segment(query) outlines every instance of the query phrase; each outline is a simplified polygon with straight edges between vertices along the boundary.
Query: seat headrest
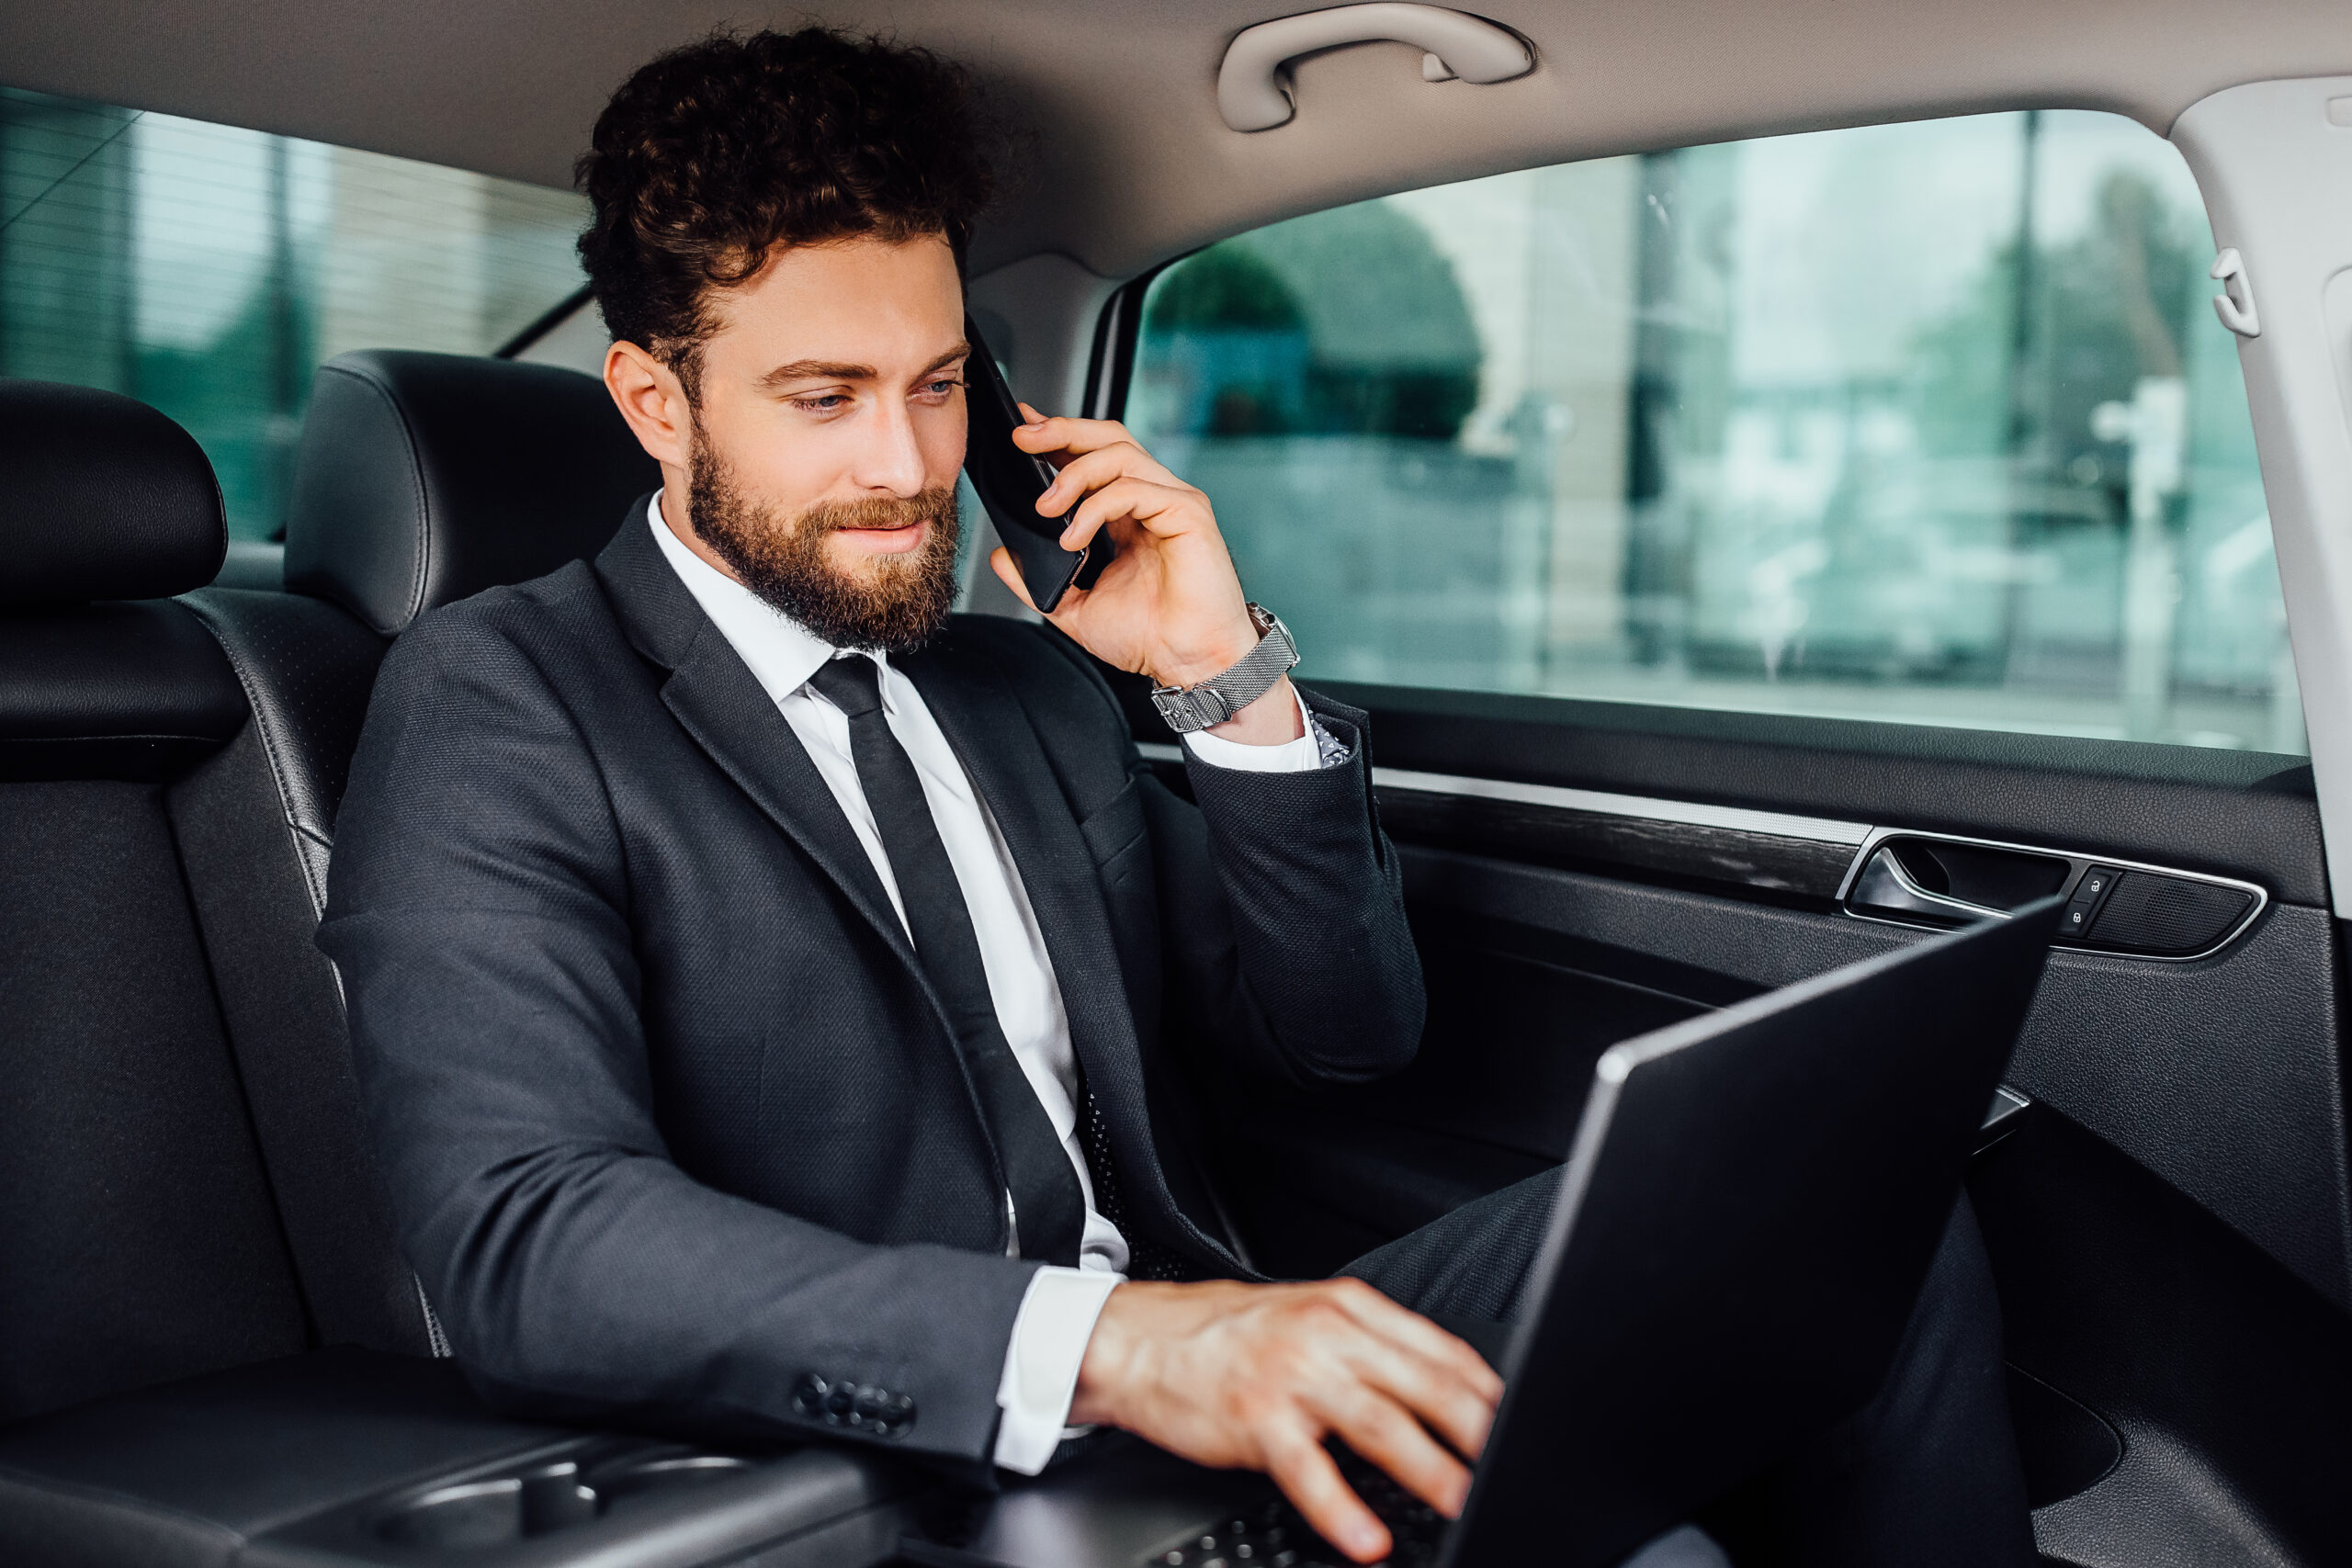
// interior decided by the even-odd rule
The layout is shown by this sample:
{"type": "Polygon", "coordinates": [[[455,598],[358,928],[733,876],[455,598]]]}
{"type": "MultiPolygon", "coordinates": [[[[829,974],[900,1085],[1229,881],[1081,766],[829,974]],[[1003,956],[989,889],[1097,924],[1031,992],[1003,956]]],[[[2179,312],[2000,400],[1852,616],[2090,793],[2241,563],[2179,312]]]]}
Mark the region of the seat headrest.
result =
{"type": "Polygon", "coordinates": [[[173,420],[136,400],[95,389],[30,380],[0,380],[0,517],[5,517],[6,569],[0,572],[0,606],[164,598],[204,586],[218,573],[227,547],[226,518],[214,470],[196,440],[173,420]]]}
{"type": "Polygon", "coordinates": [[[369,349],[341,355],[318,370],[303,430],[288,524],[284,578],[288,589],[338,603],[383,635],[397,635],[427,610],[495,586],[526,581],[597,552],[616,531],[628,501],[660,485],[660,467],[643,452],[599,380],[568,370],[490,358],[369,349]]]}

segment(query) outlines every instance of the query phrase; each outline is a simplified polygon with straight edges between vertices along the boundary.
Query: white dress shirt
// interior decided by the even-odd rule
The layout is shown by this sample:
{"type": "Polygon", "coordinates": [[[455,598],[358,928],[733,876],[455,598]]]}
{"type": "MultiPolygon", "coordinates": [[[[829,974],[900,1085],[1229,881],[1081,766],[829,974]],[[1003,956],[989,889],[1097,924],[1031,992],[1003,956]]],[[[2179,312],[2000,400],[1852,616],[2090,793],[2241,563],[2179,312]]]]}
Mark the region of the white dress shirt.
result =
{"type": "MultiPolygon", "coordinates": [[[[843,811],[903,923],[905,908],[853,761],[848,717],[807,682],[831,658],[871,657],[878,666],[885,719],[914,767],[967,904],[1001,1032],[1064,1145],[1086,1202],[1079,1267],[1043,1266],[1034,1277],[1016,1316],[997,1399],[1002,1411],[993,1459],[1001,1466],[1032,1475],[1041,1471],[1064,1434],[1079,1370],[1097,1315],[1129,1262],[1128,1243],[1099,1211],[1079,1134],[1077,1068],[1066,1013],[1052,964],[1020,874],[995,821],[913,683],[883,655],[845,652],[832,648],[694,553],[663,522],[657,492],[648,518],[664,558],[779,708],[843,811]]],[[[1250,746],[1195,732],[1184,739],[1202,761],[1255,771],[1306,771],[1324,764],[1317,733],[1301,700],[1303,737],[1278,746],[1250,746]]]]}

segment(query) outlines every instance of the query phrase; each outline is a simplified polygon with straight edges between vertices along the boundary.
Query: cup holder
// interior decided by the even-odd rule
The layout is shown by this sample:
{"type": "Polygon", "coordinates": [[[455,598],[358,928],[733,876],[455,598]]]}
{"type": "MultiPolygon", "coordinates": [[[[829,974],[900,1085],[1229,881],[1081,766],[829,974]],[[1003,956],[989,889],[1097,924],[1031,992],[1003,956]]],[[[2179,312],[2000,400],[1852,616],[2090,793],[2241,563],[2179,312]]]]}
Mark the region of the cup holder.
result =
{"type": "Polygon", "coordinates": [[[599,1470],[594,1482],[601,1509],[624,1507],[654,1495],[663,1495],[741,1474],[752,1469],[752,1461],[736,1456],[708,1453],[684,1453],[633,1461],[599,1470]]]}
{"type": "Polygon", "coordinates": [[[611,1456],[584,1469],[578,1460],[564,1460],[538,1464],[517,1473],[493,1476],[434,1487],[403,1501],[378,1521],[375,1533],[391,1544],[438,1551],[453,1551],[505,1545],[592,1521],[605,1513],[745,1473],[755,1467],[752,1460],[667,1446],[611,1456]]]}
{"type": "Polygon", "coordinates": [[[594,1518],[598,1511],[598,1493],[582,1482],[577,1462],[564,1461],[536,1467],[518,1475],[501,1476],[435,1488],[407,1503],[381,1522],[379,1534],[396,1544],[437,1550],[454,1550],[498,1545],[544,1534],[594,1518]]]}

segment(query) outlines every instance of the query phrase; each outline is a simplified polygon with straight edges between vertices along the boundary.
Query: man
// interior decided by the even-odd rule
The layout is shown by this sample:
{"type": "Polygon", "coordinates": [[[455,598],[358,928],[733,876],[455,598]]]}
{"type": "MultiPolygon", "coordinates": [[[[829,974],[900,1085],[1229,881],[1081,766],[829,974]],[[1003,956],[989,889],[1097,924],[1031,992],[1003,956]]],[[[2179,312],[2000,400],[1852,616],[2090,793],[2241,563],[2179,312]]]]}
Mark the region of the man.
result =
{"type": "MultiPolygon", "coordinates": [[[[439,612],[387,660],[342,812],[323,944],[345,976],[360,1072],[406,1245],[467,1371],[489,1399],[520,1412],[634,1420],[712,1435],[836,1434],[971,1467],[1036,1472],[1073,1426],[1115,1425],[1203,1462],[1268,1471],[1335,1545],[1369,1562],[1390,1544],[1322,1446],[1335,1435],[1447,1514],[1458,1510],[1501,1388],[1477,1353],[1420,1313],[1507,1319],[1551,1198],[1549,1177],[1484,1200],[1318,1283],[1254,1280],[1200,1217],[1212,1213],[1182,1135],[1182,1059],[1213,1052],[1239,1073],[1311,1084],[1393,1072],[1414,1053],[1424,1005],[1394,855],[1372,812],[1363,715],[1294,688],[1219,540],[1211,506],[1108,423],[1031,416],[1017,442],[1062,467],[1041,507],[1074,547],[1107,532],[1117,558],[1043,627],[950,615],[964,437],[962,249],[987,192],[959,73],[926,55],[812,30],[712,40],[654,61],[619,90],[582,166],[595,214],[581,252],[614,341],[604,378],[664,479],[598,559],[439,612]],[[1150,778],[1089,654],[1180,691],[1216,682],[1239,710],[1183,738],[1195,807],[1150,778]]],[[[1817,1562],[1892,1560],[2029,1561],[1980,1257],[1962,1213],[1889,1391],[1856,1425],[1758,1490],[1746,1517],[1817,1562]]]]}

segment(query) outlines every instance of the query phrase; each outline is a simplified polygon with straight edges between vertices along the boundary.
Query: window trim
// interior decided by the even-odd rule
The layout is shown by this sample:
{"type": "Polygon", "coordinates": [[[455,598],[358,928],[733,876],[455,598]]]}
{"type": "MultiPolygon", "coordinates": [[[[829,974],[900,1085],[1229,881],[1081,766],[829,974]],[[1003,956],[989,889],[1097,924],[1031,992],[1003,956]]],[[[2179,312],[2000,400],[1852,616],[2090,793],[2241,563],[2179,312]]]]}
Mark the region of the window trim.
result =
{"type": "Polygon", "coordinates": [[[2326,905],[2329,887],[2308,760],[2278,753],[1702,707],[1664,706],[1598,698],[1380,685],[1309,678],[1312,690],[1369,713],[1377,767],[1689,802],[1840,822],[1862,822],[2007,843],[2066,844],[2086,853],[2143,861],[2151,845],[2165,844],[2167,868],[2250,881],[2282,904],[2326,905]]]}
{"type": "Polygon", "coordinates": [[[1083,417],[1123,421],[1136,363],[1144,304],[1158,276],[1198,252],[1189,251],[1157,265],[1115,288],[1098,312],[1092,334],[1085,381],[1083,417]]]}
{"type": "Polygon", "coordinates": [[[583,283],[518,331],[503,344],[491,352],[490,357],[509,360],[515,358],[560,327],[589,304],[593,295],[593,286],[583,283]]]}

